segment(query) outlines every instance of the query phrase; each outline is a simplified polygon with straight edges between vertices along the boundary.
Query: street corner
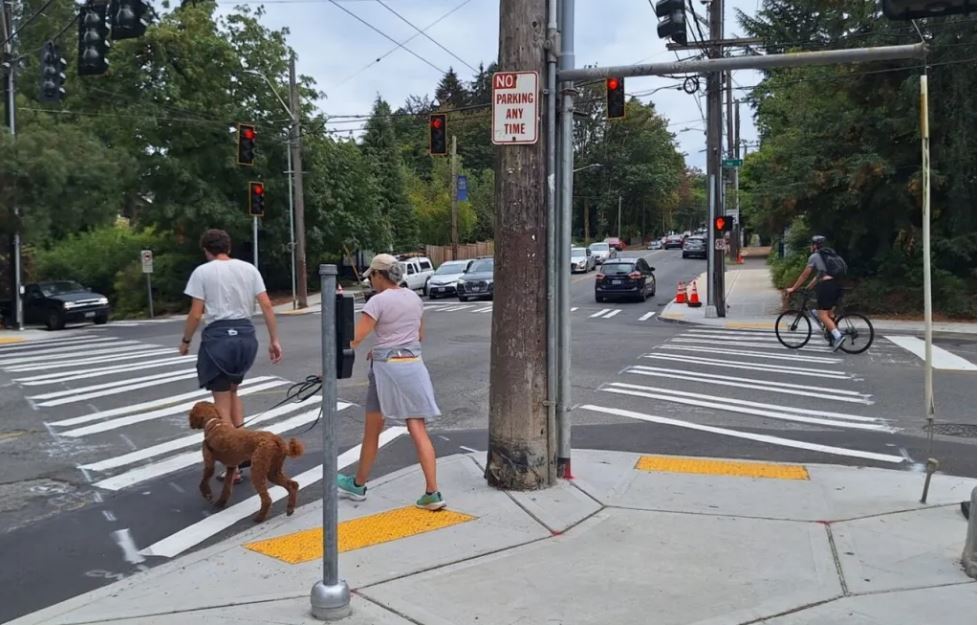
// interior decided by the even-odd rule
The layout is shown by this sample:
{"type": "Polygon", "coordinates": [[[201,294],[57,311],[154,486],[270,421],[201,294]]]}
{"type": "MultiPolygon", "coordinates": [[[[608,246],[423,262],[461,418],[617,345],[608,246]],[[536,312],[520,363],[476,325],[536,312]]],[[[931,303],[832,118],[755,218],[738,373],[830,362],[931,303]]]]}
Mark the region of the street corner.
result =
{"type": "MultiPolygon", "coordinates": [[[[417,508],[412,506],[394,509],[338,523],[337,551],[343,553],[397,540],[475,520],[474,516],[448,509],[432,511],[417,508]]],[[[323,554],[323,531],[321,527],[291,533],[245,544],[246,549],[292,564],[297,564],[321,558],[323,554]]]]}

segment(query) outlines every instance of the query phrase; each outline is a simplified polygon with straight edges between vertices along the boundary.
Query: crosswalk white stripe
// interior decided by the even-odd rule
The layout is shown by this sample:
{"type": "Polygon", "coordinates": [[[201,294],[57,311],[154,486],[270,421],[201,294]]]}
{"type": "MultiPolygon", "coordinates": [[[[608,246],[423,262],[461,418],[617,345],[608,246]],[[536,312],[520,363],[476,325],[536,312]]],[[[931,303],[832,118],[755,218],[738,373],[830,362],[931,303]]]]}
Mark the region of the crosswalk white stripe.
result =
{"type": "Polygon", "coordinates": [[[47,350],[41,350],[0,359],[0,366],[27,364],[32,362],[55,361],[65,358],[78,357],[78,352],[84,352],[83,356],[135,351],[157,346],[150,345],[137,341],[117,341],[112,343],[104,343],[92,346],[86,345],[79,345],[47,350]]]}
{"type": "Polygon", "coordinates": [[[777,336],[773,333],[750,335],[733,335],[722,333],[695,333],[691,332],[685,332],[679,336],[685,338],[708,338],[723,341],[735,340],[736,341],[748,341],[771,342],[780,344],[777,336]]]}
{"type": "MultiPolygon", "coordinates": [[[[260,498],[256,495],[218,512],[159,541],[140,551],[142,556],[155,556],[172,558],[243,519],[254,514],[260,503],[260,498]]],[[[295,477],[300,489],[322,480],[323,472],[321,464],[295,477]]],[[[359,458],[361,444],[357,445],[337,456],[337,469],[342,469],[356,462],[359,458]]],[[[380,446],[384,446],[405,433],[406,427],[391,427],[380,434],[380,446]]],[[[276,486],[269,489],[269,495],[274,503],[285,497],[288,492],[283,488],[276,486]]]]}
{"type": "Polygon", "coordinates": [[[587,404],[579,407],[579,409],[666,425],[670,425],[690,429],[721,435],[750,440],[781,446],[802,449],[835,455],[899,464],[906,462],[905,458],[901,456],[824,445],[763,434],[757,434],[663,417],[636,412],[587,404]]]}
{"type": "Polygon", "coordinates": [[[648,312],[640,317],[638,321],[645,321],[649,319],[655,315],[655,312],[648,312]]]}
{"type": "MultiPolygon", "coordinates": [[[[121,455],[79,466],[80,469],[100,472],[125,466],[201,443],[203,439],[203,432],[196,432],[189,435],[137,450],[121,455]]],[[[300,403],[291,403],[280,406],[251,418],[246,421],[246,427],[251,427],[317,404],[321,401],[321,395],[315,395],[300,403]]],[[[341,410],[351,405],[345,402],[337,402],[337,408],[341,410]]]]}
{"type": "MultiPolygon", "coordinates": [[[[196,402],[192,401],[183,404],[143,413],[121,417],[58,433],[67,437],[76,438],[120,428],[137,423],[162,417],[175,415],[189,410],[196,402]]],[[[243,389],[239,388],[238,396],[244,396],[281,385],[290,384],[287,380],[279,379],[259,384],[243,389]]]]}
{"type": "Polygon", "coordinates": [[[196,360],[196,356],[187,355],[169,358],[147,363],[123,365],[114,365],[106,367],[93,369],[88,367],[73,371],[16,378],[14,381],[25,386],[35,386],[86,379],[145,369],[179,365],[196,360]]]}
{"type": "Polygon", "coordinates": [[[159,348],[157,349],[150,349],[140,352],[127,352],[105,356],[100,356],[70,361],[60,362],[53,362],[5,367],[6,371],[19,373],[28,371],[45,370],[73,367],[81,365],[130,360],[165,354],[171,355],[175,352],[174,348],[159,348]]]}
{"type": "Polygon", "coordinates": [[[187,373],[139,383],[76,395],[72,395],[68,396],[36,403],[38,407],[51,407],[84,401],[96,398],[127,393],[144,388],[149,388],[180,381],[192,379],[198,377],[195,370],[191,373],[187,373]]]}
{"type": "Polygon", "coordinates": [[[703,374],[684,370],[639,366],[635,366],[624,370],[629,373],[648,376],[683,380],[741,388],[748,388],[765,391],[824,399],[843,402],[870,405],[874,403],[866,396],[854,391],[839,390],[826,387],[810,386],[728,376],[721,376],[713,374],[703,374]]]}
{"type": "Polygon", "coordinates": [[[574,312],[578,310],[580,308],[578,307],[571,307],[570,310],[570,312],[574,312]]]}
{"type": "MultiPolygon", "coordinates": [[[[54,426],[63,427],[71,426],[126,414],[134,413],[192,399],[210,396],[211,392],[204,389],[200,390],[129,405],[82,415],[49,423],[54,426]]],[[[273,376],[259,376],[245,381],[239,388],[239,396],[243,389],[262,382],[278,379],[273,376]]]]}
{"type": "Polygon", "coordinates": [[[484,308],[483,308],[472,311],[472,312],[479,313],[485,313],[490,312],[493,310],[493,306],[489,306],[484,308]]]}
{"type": "MultiPolygon", "coordinates": [[[[118,491],[162,476],[201,462],[201,451],[199,449],[171,456],[160,461],[141,466],[94,483],[94,486],[107,490],[118,491]]],[[[264,429],[270,433],[279,434],[301,427],[316,420],[321,412],[317,408],[277,423],[264,429]]],[[[344,404],[344,408],[351,404],[344,404]]]]}
{"type": "MultiPolygon", "coordinates": [[[[976,365],[936,345],[932,345],[932,365],[935,369],[965,371],[976,371],[976,365]]],[[[917,337],[909,336],[885,336],[887,340],[909,351],[924,361],[925,357],[926,343],[917,337]]]]}
{"type": "Polygon", "coordinates": [[[613,317],[622,312],[622,309],[615,309],[603,317],[605,319],[609,319],[613,317]]]}
{"type": "Polygon", "coordinates": [[[591,318],[601,317],[612,309],[605,308],[598,312],[590,315],[591,318]]]}
{"type": "MultiPolygon", "coordinates": [[[[739,347],[745,347],[757,349],[773,349],[784,350],[789,349],[778,343],[767,343],[759,341],[749,341],[722,340],[721,343],[728,346],[739,347]]],[[[716,345],[719,342],[715,339],[684,338],[679,337],[671,339],[671,342],[681,343],[702,344],[716,345]]],[[[825,347],[806,346],[794,351],[805,352],[818,352],[831,353],[832,349],[825,347]]]]}
{"type": "Polygon", "coordinates": [[[25,352],[29,352],[40,349],[45,349],[62,346],[73,346],[77,345],[82,346],[93,344],[109,342],[119,340],[114,337],[102,337],[94,335],[84,335],[75,337],[71,339],[58,339],[36,340],[27,341],[20,343],[14,343],[7,345],[0,345],[0,356],[13,353],[25,352]]]}
{"type": "MultiPolygon", "coordinates": [[[[733,410],[730,406],[741,406],[779,414],[787,413],[819,418],[811,423],[832,424],[836,420],[873,424],[880,427],[866,428],[892,432],[897,430],[887,425],[885,419],[821,410],[813,410],[746,400],[664,388],[620,383],[612,383],[607,387],[621,388],[646,393],[672,395],[679,397],[695,399],[722,406],[726,409],[733,410]]],[[[601,390],[612,390],[603,386],[601,390]]]]}
{"type": "Polygon", "coordinates": [[[852,379],[853,376],[843,372],[824,371],[815,369],[737,361],[731,361],[719,359],[701,358],[690,356],[677,356],[653,353],[642,355],[643,358],[662,360],[684,363],[694,363],[700,365],[759,371],[764,371],[784,374],[826,378],[831,379],[852,379]]]}
{"type": "Polygon", "coordinates": [[[678,351],[684,351],[715,354],[734,355],[759,358],[763,358],[771,360],[779,360],[801,362],[806,362],[814,364],[837,364],[842,362],[842,359],[833,357],[813,356],[778,353],[778,354],[755,352],[717,347],[687,346],[665,344],[658,347],[664,349],[678,351]]]}
{"type": "Polygon", "coordinates": [[[164,373],[159,373],[147,376],[132,378],[88,386],[50,392],[38,395],[28,396],[29,400],[45,400],[68,396],[75,394],[82,394],[94,391],[108,389],[151,380],[159,380],[196,371],[197,370],[192,368],[164,373]]]}
{"type": "Polygon", "coordinates": [[[689,333],[706,334],[714,334],[737,335],[751,336],[770,335],[774,333],[773,326],[772,323],[772,328],[763,330],[759,329],[754,330],[750,329],[733,329],[711,328],[690,328],[685,331],[689,333]]]}

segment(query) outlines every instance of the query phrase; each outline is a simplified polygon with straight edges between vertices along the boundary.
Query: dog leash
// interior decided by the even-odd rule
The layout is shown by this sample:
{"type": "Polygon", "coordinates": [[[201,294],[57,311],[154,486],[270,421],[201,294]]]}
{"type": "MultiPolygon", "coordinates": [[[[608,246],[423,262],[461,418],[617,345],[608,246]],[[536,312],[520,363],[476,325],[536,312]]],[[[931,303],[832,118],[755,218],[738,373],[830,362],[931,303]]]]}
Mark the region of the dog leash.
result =
{"type": "Polygon", "coordinates": [[[305,401],[320,390],[322,386],[322,379],[316,375],[309,375],[304,380],[292,384],[287,390],[283,399],[267,409],[243,421],[241,428],[260,417],[277,408],[288,403],[301,403],[305,401]]]}

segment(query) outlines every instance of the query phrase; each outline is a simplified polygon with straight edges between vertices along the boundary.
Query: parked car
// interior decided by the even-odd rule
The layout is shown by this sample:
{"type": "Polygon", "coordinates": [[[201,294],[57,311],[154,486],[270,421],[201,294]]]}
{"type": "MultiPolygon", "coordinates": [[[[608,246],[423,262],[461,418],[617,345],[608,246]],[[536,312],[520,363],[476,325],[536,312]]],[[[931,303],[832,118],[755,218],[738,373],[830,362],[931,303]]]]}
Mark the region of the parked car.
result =
{"type": "Polygon", "coordinates": [[[38,323],[45,324],[49,330],[60,330],[69,322],[91,321],[99,325],[107,323],[111,311],[108,298],[101,294],[93,292],[75,281],[69,280],[61,280],[26,284],[24,288],[23,305],[25,323],[38,323]]]}
{"type": "Polygon", "coordinates": [[[683,245],[684,239],[683,235],[673,234],[667,236],[664,245],[664,249],[681,249],[683,245]]]}
{"type": "MultiPolygon", "coordinates": [[[[400,286],[411,289],[416,291],[424,289],[429,279],[434,273],[433,264],[429,258],[421,256],[401,255],[397,257],[401,266],[403,277],[400,286]]],[[[368,278],[366,278],[361,281],[364,288],[364,293],[365,301],[370,299],[375,293],[372,289],[368,278]]]]}
{"type": "Polygon", "coordinates": [[[694,257],[706,259],[708,257],[707,242],[705,238],[693,235],[687,238],[683,245],[682,257],[687,258],[694,257]]]}
{"type": "Polygon", "coordinates": [[[596,259],[588,248],[580,247],[571,247],[571,273],[580,272],[588,273],[597,266],[596,259]]]}
{"type": "Polygon", "coordinates": [[[601,264],[610,259],[617,257],[617,250],[613,248],[606,242],[598,242],[596,243],[592,243],[588,248],[595,259],[596,264],[601,264]]]}
{"type": "Polygon", "coordinates": [[[617,237],[609,237],[605,239],[605,243],[608,243],[610,246],[618,251],[624,251],[625,245],[623,241],[617,237]]]}
{"type": "Polygon", "coordinates": [[[439,267],[429,279],[424,289],[425,295],[432,299],[444,296],[456,296],[456,284],[458,280],[473,261],[471,260],[458,260],[456,261],[446,261],[439,267]]]}
{"type": "Polygon", "coordinates": [[[605,263],[596,276],[595,285],[595,300],[600,303],[613,298],[629,298],[644,301],[650,296],[654,296],[656,291],[654,269],[642,258],[621,258],[605,263]]]}
{"type": "Polygon", "coordinates": [[[659,250],[663,249],[663,244],[661,240],[655,239],[650,241],[648,245],[648,250],[659,250]]]}
{"type": "Polygon", "coordinates": [[[474,260],[456,284],[456,290],[459,301],[465,302],[471,299],[487,298],[492,299],[493,295],[493,282],[494,260],[490,256],[474,260]]]}

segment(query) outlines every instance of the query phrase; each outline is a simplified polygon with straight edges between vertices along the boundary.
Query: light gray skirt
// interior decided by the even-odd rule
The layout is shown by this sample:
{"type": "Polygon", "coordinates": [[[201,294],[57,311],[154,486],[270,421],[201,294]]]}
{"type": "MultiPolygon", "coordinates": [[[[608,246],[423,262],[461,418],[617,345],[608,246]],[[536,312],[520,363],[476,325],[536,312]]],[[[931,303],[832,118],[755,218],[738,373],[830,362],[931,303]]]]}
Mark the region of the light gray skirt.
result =
{"type": "Polygon", "coordinates": [[[365,406],[366,412],[380,412],[387,420],[402,421],[412,418],[419,418],[428,421],[441,415],[434,396],[434,392],[429,373],[423,361],[419,343],[395,348],[377,348],[371,351],[371,366],[368,375],[369,384],[365,406]]]}

